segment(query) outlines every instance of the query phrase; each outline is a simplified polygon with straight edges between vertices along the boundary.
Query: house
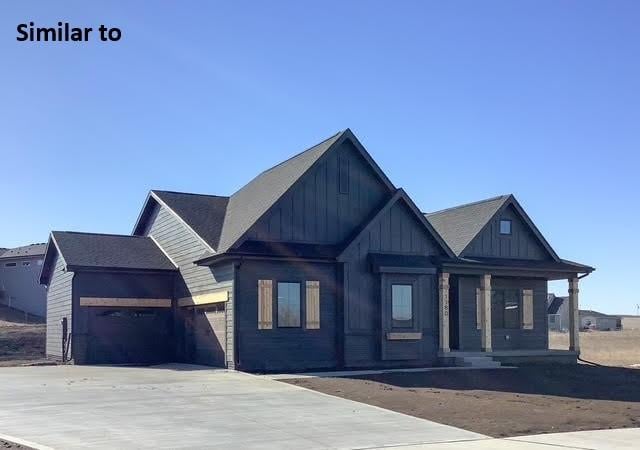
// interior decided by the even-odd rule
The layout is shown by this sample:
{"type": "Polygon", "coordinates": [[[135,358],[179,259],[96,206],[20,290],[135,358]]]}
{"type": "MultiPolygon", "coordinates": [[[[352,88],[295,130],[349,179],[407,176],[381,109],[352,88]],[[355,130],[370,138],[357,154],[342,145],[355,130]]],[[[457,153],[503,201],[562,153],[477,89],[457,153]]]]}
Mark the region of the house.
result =
{"type": "MultiPolygon", "coordinates": [[[[563,332],[568,331],[570,322],[569,313],[569,296],[559,297],[551,293],[548,296],[548,305],[547,309],[549,325],[549,330],[563,332]]],[[[589,329],[606,331],[621,330],[623,327],[623,318],[620,316],[609,315],[591,310],[583,310],[579,310],[580,326],[581,330],[589,329]]]]}
{"type": "Polygon", "coordinates": [[[550,331],[564,332],[568,331],[569,321],[569,305],[568,296],[561,297],[549,292],[547,302],[548,325],[550,331]]]}
{"type": "Polygon", "coordinates": [[[348,129],[265,171],[230,196],[203,195],[154,190],[149,193],[131,235],[106,235],[91,233],[51,232],[40,282],[48,285],[47,356],[73,359],[77,364],[180,361],[256,371],[419,366],[455,363],[472,355],[506,361],[543,358],[575,362],[579,349],[577,320],[573,321],[570,352],[548,350],[546,307],[547,280],[569,279],[572,307],[578,309],[578,277],[595,269],[559,258],[512,194],[429,214],[422,213],[403,189],[397,188],[348,129]]]}
{"type": "Polygon", "coordinates": [[[16,309],[35,316],[44,317],[46,312],[46,289],[39,284],[39,276],[43,262],[46,244],[41,243],[8,249],[0,249],[0,304],[16,309]]]}
{"type": "Polygon", "coordinates": [[[622,329],[622,319],[618,316],[609,315],[591,310],[580,310],[580,319],[581,329],[590,329],[604,331],[613,331],[622,329]]]}

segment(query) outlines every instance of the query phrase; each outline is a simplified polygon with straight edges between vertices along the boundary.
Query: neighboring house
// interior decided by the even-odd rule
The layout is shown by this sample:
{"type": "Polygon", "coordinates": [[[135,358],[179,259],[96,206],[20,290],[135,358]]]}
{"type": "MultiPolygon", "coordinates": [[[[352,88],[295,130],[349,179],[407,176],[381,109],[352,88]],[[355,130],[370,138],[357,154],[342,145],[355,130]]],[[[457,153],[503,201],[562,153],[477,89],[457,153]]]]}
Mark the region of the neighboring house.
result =
{"type": "Polygon", "coordinates": [[[46,244],[34,244],[10,249],[0,249],[0,304],[8,306],[37,316],[44,317],[46,312],[46,289],[39,282],[39,275],[42,268],[46,244]]]}
{"type": "Polygon", "coordinates": [[[618,316],[609,315],[591,310],[580,310],[580,321],[582,329],[590,329],[604,331],[613,331],[622,329],[622,319],[618,316]]]}
{"type": "MultiPolygon", "coordinates": [[[[619,330],[623,329],[623,319],[619,316],[605,314],[591,310],[579,310],[580,325],[580,329],[589,329],[606,331],[619,330]]],[[[549,329],[552,331],[560,331],[564,332],[569,330],[569,297],[559,297],[549,293],[547,310],[549,323],[549,329]]]]}
{"type": "Polygon", "coordinates": [[[636,330],[640,329],[640,316],[636,315],[622,315],[621,318],[622,325],[623,329],[628,330],[636,330]]]}
{"type": "Polygon", "coordinates": [[[568,296],[561,297],[549,292],[547,300],[548,304],[547,309],[549,329],[551,331],[565,332],[569,330],[569,305],[568,296]]]}
{"type": "Polygon", "coordinates": [[[578,349],[578,333],[572,333],[572,352],[548,351],[547,304],[547,280],[569,279],[573,304],[577,305],[578,275],[590,273],[594,268],[560,259],[511,194],[427,215],[422,214],[408,195],[392,183],[349,129],[267,170],[229,197],[151,190],[130,236],[52,231],[40,281],[48,287],[47,356],[59,358],[66,354],[77,363],[142,363],[179,361],[220,366],[252,371],[326,369],[349,367],[392,367],[438,365],[468,354],[505,358],[559,358],[575,362],[578,349]]]}

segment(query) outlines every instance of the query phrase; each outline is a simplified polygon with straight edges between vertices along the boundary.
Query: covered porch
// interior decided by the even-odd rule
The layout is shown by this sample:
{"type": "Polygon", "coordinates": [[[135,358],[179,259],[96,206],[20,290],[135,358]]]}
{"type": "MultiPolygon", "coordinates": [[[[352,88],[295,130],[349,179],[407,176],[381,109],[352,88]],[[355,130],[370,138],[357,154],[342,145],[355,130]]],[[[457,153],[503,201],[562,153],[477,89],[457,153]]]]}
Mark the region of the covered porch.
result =
{"type": "Polygon", "coordinates": [[[579,280],[594,270],[590,267],[567,261],[538,261],[495,258],[462,258],[455,261],[442,262],[438,281],[439,307],[439,357],[442,363],[448,365],[481,366],[492,367],[494,362],[511,364],[539,362],[576,363],[580,353],[579,332],[579,280]],[[570,346],[568,350],[549,350],[547,307],[548,281],[567,279],[570,305],[570,346]]]}

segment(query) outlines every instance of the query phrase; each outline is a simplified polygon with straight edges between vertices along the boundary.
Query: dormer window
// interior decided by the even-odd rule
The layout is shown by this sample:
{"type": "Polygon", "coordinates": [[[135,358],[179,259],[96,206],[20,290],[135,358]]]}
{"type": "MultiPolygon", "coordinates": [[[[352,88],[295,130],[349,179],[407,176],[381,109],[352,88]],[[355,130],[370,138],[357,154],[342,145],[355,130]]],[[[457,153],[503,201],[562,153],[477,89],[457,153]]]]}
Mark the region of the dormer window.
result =
{"type": "Polygon", "coordinates": [[[512,224],[511,220],[501,219],[499,225],[499,231],[501,235],[511,235],[512,233],[512,224]]]}

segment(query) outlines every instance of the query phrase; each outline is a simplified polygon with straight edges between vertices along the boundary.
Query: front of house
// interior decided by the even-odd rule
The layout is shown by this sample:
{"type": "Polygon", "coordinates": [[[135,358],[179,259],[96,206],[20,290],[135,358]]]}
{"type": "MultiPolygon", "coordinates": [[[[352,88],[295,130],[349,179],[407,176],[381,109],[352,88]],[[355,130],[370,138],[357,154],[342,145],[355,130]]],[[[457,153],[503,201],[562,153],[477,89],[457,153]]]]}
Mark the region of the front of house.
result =
{"type": "Polygon", "coordinates": [[[594,269],[559,258],[512,195],[500,197],[431,214],[423,214],[403,190],[396,188],[348,129],[266,171],[229,197],[158,191],[150,192],[131,236],[64,232],[51,233],[40,281],[48,286],[47,353],[51,358],[70,359],[79,364],[148,363],[178,361],[256,371],[445,365],[462,356],[481,354],[504,360],[551,358],[574,362],[578,351],[577,324],[572,330],[572,351],[559,353],[548,351],[546,304],[548,280],[569,279],[571,304],[578,311],[578,278],[594,269]]]}

